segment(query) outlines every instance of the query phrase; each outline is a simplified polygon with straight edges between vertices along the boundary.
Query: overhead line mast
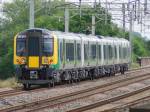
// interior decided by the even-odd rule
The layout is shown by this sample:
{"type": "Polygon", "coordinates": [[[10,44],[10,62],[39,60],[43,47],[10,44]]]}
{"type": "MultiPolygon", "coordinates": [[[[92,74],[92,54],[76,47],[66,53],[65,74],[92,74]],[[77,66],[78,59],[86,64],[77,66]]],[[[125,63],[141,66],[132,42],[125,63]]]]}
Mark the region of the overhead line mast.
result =
{"type": "Polygon", "coordinates": [[[29,22],[29,28],[34,28],[34,0],[30,0],[30,9],[29,22]]]}

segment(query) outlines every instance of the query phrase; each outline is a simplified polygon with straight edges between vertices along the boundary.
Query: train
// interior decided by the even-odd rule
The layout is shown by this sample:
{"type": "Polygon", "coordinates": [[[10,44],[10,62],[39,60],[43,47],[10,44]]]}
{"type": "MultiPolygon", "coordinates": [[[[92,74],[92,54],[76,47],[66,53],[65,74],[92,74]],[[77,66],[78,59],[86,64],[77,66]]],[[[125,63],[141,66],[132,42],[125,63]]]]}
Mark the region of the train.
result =
{"type": "Polygon", "coordinates": [[[25,89],[31,88],[31,85],[37,85],[48,84],[49,86],[53,86],[57,83],[61,83],[64,82],[69,83],[83,80],[88,79],[93,79],[102,77],[107,76],[113,76],[117,73],[125,74],[123,73],[128,70],[131,59],[130,58],[130,52],[131,46],[129,41],[123,38],[98,36],[82,34],[61,32],[62,31],[51,31],[47,29],[37,28],[30,29],[26,29],[18,34],[14,37],[14,58],[15,72],[18,82],[22,84],[25,89]]]}

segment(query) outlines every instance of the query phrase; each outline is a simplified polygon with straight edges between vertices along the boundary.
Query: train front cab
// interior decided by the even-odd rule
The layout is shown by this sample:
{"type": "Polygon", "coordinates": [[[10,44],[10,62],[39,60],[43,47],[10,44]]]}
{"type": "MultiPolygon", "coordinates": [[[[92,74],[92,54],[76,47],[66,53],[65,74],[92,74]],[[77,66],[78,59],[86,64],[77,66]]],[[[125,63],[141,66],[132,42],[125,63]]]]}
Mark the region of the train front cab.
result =
{"type": "Polygon", "coordinates": [[[14,63],[16,67],[16,74],[18,81],[19,82],[23,84],[25,88],[29,88],[31,84],[38,84],[51,83],[51,72],[55,69],[57,68],[58,58],[57,49],[58,51],[57,44],[57,37],[56,39],[55,35],[52,35],[47,31],[42,30],[38,29],[30,29],[17,35],[14,40],[14,63]]]}

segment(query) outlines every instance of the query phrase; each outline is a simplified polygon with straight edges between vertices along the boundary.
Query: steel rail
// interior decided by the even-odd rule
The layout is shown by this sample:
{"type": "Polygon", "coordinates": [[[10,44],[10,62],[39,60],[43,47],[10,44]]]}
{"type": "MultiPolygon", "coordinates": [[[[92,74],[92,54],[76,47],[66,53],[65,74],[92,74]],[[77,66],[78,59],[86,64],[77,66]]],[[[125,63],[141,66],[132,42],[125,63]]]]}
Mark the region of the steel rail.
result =
{"type": "Polygon", "coordinates": [[[37,105],[36,108],[31,109],[31,108],[28,110],[31,111],[36,111],[37,109],[44,108],[51,106],[54,106],[62,103],[69,102],[73,100],[85,97],[90,96],[94,94],[96,94],[100,92],[103,92],[111,90],[117,88],[121,86],[125,86],[126,85],[134,82],[134,83],[139,81],[144,80],[148,78],[150,78],[150,77],[149,73],[145,74],[135,77],[129,78],[128,78],[116,81],[110,82],[112,83],[107,83],[102,85],[91,88],[90,88],[83,90],[67,94],[56,97],[52,97],[52,98],[45,99],[38,101],[34,101],[30,103],[20,105],[12,107],[11,107],[1,110],[0,111],[11,111],[23,109],[28,107],[35,107],[35,105],[37,105]],[[48,105],[40,107],[40,105],[44,104],[48,104],[46,103],[51,103],[48,105]],[[70,98],[71,99],[67,100],[66,99],[70,98]],[[77,97],[75,98],[74,98],[75,95],[77,97]],[[72,99],[69,97],[74,97],[72,98],[72,99]],[[99,90],[99,91],[97,90],[98,88],[99,90]]]}
{"type": "Polygon", "coordinates": [[[79,112],[84,111],[98,107],[102,105],[104,105],[118,100],[131,96],[139,93],[147,90],[150,89],[150,85],[148,86],[147,86],[138,90],[136,90],[132,92],[127,93],[123,95],[116,96],[111,98],[106,99],[102,101],[97,102],[90,105],[85,106],[75,109],[73,109],[66,112],[79,112]]]}
{"type": "MultiPolygon", "coordinates": [[[[33,92],[45,90],[48,88],[46,88],[42,89],[44,88],[40,88],[40,90],[39,89],[38,87],[38,89],[36,88],[38,90],[33,90],[25,91],[20,88],[16,88],[12,90],[8,90],[0,92],[0,98],[4,98],[4,97],[17,95],[25,93],[33,92]]],[[[145,67],[140,68],[130,69],[127,73],[126,71],[126,75],[132,73],[134,73],[143,69],[150,68],[150,66],[145,67]]],[[[118,76],[117,74],[116,78],[118,76]]]]}

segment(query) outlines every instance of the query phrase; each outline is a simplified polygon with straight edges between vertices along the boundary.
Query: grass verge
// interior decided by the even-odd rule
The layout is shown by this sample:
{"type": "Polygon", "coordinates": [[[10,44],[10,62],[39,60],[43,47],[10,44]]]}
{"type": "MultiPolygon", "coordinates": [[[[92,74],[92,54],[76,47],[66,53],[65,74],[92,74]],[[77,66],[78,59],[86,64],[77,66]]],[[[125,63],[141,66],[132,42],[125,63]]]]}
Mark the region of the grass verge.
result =
{"type": "Polygon", "coordinates": [[[1,88],[12,87],[10,88],[18,87],[18,86],[17,82],[15,78],[9,78],[5,80],[0,80],[0,88],[1,88]]]}
{"type": "Polygon", "coordinates": [[[131,66],[132,69],[136,68],[140,68],[140,65],[137,63],[132,63],[131,66]]]}

